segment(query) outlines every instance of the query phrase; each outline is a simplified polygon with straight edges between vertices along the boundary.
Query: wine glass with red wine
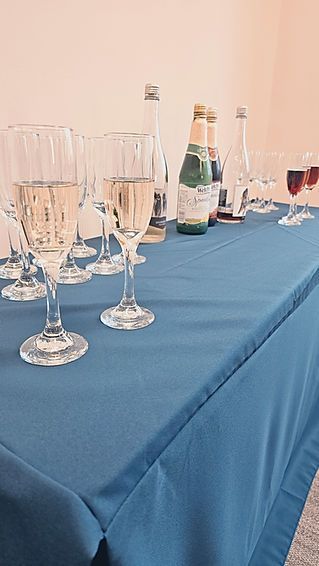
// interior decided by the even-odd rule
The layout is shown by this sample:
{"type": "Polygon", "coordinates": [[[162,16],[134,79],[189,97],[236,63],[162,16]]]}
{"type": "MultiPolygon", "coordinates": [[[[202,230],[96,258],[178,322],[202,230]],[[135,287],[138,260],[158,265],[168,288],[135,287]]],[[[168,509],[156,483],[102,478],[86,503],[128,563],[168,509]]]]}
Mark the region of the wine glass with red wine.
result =
{"type": "Polygon", "coordinates": [[[278,223],[285,226],[292,226],[301,225],[301,220],[297,216],[296,205],[297,197],[304,187],[308,176],[308,167],[307,167],[305,154],[298,153],[296,154],[287,155],[287,171],[286,176],[287,186],[290,196],[290,204],[288,214],[280,219],[278,223]]]}
{"type": "Polygon", "coordinates": [[[309,160],[309,166],[307,178],[305,184],[306,202],[302,211],[298,214],[298,218],[302,220],[314,219],[315,217],[309,210],[309,197],[312,190],[318,186],[319,178],[319,153],[311,153],[309,160]]]}

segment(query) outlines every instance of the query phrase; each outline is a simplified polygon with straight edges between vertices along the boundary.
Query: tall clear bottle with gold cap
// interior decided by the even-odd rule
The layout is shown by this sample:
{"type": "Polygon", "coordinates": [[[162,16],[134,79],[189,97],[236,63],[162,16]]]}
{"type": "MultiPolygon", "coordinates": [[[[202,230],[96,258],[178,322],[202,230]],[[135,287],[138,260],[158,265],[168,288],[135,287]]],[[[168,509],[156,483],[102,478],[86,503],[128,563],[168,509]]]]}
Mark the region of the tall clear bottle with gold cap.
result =
{"type": "Polygon", "coordinates": [[[208,150],[212,173],[212,180],[209,211],[209,220],[208,225],[209,227],[215,225],[217,218],[217,210],[219,201],[219,197],[221,176],[221,166],[217,142],[217,121],[218,115],[217,108],[208,107],[207,112],[207,126],[208,150]]]}
{"type": "Polygon", "coordinates": [[[222,170],[222,177],[217,218],[218,222],[225,223],[240,223],[244,221],[249,200],[248,190],[249,184],[249,167],[248,154],[246,146],[246,126],[248,109],[247,106],[238,106],[236,116],[236,129],[234,141],[226,157],[222,170]]]}
{"type": "Polygon", "coordinates": [[[154,135],[154,155],[155,161],[154,166],[155,176],[154,199],[153,211],[148,228],[142,239],[142,243],[154,243],[163,241],[166,235],[167,201],[168,179],[168,171],[167,164],[160,137],[159,118],[159,105],[160,97],[159,86],[154,84],[149,83],[145,85],[145,97],[143,133],[154,135]]]}
{"type": "Polygon", "coordinates": [[[195,104],[194,109],[194,116],[191,128],[189,142],[180,173],[179,178],[176,231],[188,234],[204,234],[208,229],[209,208],[212,178],[211,166],[209,162],[207,140],[207,106],[200,104],[195,104]]]}

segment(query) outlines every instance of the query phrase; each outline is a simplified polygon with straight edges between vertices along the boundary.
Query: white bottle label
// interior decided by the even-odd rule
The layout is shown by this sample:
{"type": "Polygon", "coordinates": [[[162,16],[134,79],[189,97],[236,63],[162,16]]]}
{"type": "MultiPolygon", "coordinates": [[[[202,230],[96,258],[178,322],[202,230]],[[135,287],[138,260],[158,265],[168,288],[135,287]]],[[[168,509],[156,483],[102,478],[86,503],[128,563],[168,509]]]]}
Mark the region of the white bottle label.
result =
{"type": "Polygon", "coordinates": [[[233,201],[232,205],[233,209],[232,215],[235,217],[240,217],[245,216],[249,199],[248,192],[248,188],[244,185],[235,185],[233,193],[233,201]]]}
{"type": "Polygon", "coordinates": [[[178,193],[178,215],[177,219],[178,223],[196,224],[208,222],[211,189],[211,185],[199,185],[195,188],[192,188],[180,183],[178,193]]]}
{"type": "Polygon", "coordinates": [[[210,218],[216,218],[217,214],[217,209],[219,200],[220,186],[220,181],[216,181],[212,183],[211,188],[210,200],[209,209],[209,214],[210,218]]]}

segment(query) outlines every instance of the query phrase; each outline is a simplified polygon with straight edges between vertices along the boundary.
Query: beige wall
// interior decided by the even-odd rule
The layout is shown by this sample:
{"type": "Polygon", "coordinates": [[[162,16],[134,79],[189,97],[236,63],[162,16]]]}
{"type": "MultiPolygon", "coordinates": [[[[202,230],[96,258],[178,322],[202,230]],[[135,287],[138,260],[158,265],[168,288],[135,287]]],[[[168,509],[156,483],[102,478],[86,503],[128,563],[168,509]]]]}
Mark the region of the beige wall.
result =
{"type": "MultiPolygon", "coordinates": [[[[299,137],[302,149],[315,145],[314,123],[308,120],[315,108],[314,67],[314,38],[310,39],[310,28],[313,37],[319,9],[315,0],[300,2],[280,0],[154,0],[0,0],[1,17],[0,50],[0,66],[2,73],[0,96],[0,128],[14,122],[57,123],[72,126],[75,130],[88,136],[100,135],[109,130],[137,130],[141,127],[143,108],[143,89],[145,82],[153,81],[160,84],[162,97],[161,110],[161,126],[163,143],[168,159],[170,174],[169,216],[175,216],[177,179],[188,138],[193,103],[201,101],[218,107],[220,111],[219,130],[219,145],[223,156],[230,143],[234,125],[234,112],[237,104],[247,104],[249,108],[248,144],[252,149],[266,145],[285,151],[296,134],[296,119],[299,123],[307,100],[307,120],[299,137]],[[298,21],[300,15],[298,6],[306,7],[309,13],[302,27],[298,21]],[[289,14],[289,24],[282,9],[289,14]],[[297,120],[294,106],[298,105],[297,120]],[[313,132],[310,141],[308,128],[313,132]],[[307,82],[303,72],[307,68],[307,82]],[[310,78],[311,67],[314,75],[310,78]]],[[[99,226],[93,211],[86,210],[85,235],[97,233],[99,226]]],[[[0,253],[5,251],[4,230],[0,227],[0,253]]]]}
{"type": "MultiPolygon", "coordinates": [[[[267,147],[279,151],[290,152],[319,151],[319,118],[318,87],[319,83],[318,66],[318,55],[319,51],[318,34],[319,6],[318,0],[283,0],[279,25],[280,29],[272,84],[271,105],[267,138],[267,147]]],[[[287,191],[283,175],[278,190],[281,200],[287,200],[287,191]]],[[[312,202],[319,207],[319,194],[317,189],[312,196],[312,202]]],[[[299,195],[301,203],[303,195],[299,195]]]]}

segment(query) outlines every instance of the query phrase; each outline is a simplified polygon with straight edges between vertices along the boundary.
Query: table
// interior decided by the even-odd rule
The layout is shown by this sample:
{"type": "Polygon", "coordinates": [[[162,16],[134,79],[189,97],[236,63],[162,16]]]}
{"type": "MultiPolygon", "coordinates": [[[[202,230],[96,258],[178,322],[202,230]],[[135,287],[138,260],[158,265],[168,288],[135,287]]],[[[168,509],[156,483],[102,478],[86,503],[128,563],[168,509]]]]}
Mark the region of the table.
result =
{"type": "Polygon", "coordinates": [[[136,268],[136,289],[138,301],[155,312],[157,322],[145,329],[133,332],[112,330],[99,323],[99,312],[119,301],[124,276],[95,277],[87,284],[59,288],[65,328],[83,333],[90,345],[87,355],[72,364],[54,368],[29,367],[17,354],[21,341],[43,328],[45,301],[17,304],[1,300],[0,443],[0,566],[224,566],[274,566],[283,564],[309,488],[319,462],[319,316],[319,218],[289,229],[276,223],[284,208],[278,212],[267,215],[249,214],[243,226],[215,225],[204,236],[188,236],[176,233],[174,223],[170,223],[165,243],[140,247],[149,260],[136,268]]]}

